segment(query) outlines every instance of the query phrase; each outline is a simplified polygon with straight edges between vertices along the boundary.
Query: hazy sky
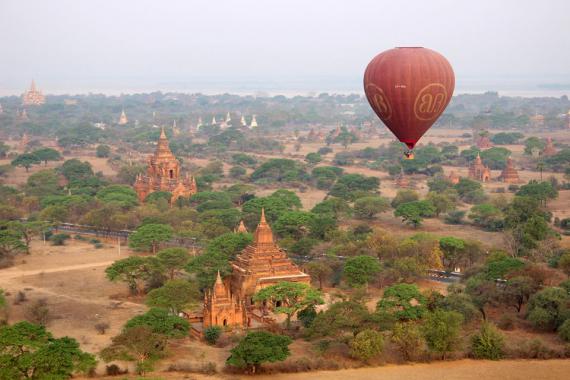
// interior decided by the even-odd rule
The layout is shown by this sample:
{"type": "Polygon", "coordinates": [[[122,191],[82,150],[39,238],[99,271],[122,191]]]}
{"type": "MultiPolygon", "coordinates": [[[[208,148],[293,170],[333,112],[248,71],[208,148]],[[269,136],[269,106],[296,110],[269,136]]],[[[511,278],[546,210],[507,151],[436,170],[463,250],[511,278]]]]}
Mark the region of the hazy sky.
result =
{"type": "Polygon", "coordinates": [[[505,81],[570,82],[570,0],[500,0],[470,1],[454,0],[376,1],[290,0],[282,1],[260,0],[214,0],[202,1],[180,0],[100,0],[0,0],[0,93],[27,86],[32,76],[48,92],[46,87],[75,89],[131,86],[140,87],[162,84],[191,83],[197,86],[213,83],[264,83],[325,83],[358,88],[366,64],[375,54],[394,46],[424,46],[437,50],[446,56],[454,67],[459,86],[472,81],[505,81]]]}

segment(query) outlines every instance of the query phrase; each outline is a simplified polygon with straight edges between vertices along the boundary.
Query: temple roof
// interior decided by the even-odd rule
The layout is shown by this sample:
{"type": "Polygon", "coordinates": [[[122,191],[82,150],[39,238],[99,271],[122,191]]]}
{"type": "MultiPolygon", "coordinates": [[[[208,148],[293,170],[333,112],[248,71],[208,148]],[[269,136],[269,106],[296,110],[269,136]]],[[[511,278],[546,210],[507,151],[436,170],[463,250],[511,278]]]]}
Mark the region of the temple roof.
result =
{"type": "Polygon", "coordinates": [[[169,147],[169,142],[166,136],[164,128],[162,126],[160,135],[153,159],[154,162],[169,161],[176,160],[175,156],[174,156],[169,147]]]}
{"type": "Polygon", "coordinates": [[[254,245],[265,244],[272,244],[274,243],[272,231],[266,220],[264,208],[262,208],[260,221],[258,225],[254,234],[254,245]]]}

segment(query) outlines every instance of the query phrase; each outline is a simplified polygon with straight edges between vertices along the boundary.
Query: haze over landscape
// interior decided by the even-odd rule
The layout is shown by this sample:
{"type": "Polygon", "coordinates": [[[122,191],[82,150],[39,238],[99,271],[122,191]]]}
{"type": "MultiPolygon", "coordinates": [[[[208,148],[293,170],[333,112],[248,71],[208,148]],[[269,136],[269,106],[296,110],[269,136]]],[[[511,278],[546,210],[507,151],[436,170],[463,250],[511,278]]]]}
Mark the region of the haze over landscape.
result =
{"type": "Polygon", "coordinates": [[[0,63],[0,95],[21,94],[23,84],[34,78],[53,94],[94,92],[113,93],[164,90],[213,93],[226,92],[253,93],[259,91],[288,94],[318,92],[361,92],[362,72],[368,61],[379,51],[398,46],[425,46],[439,51],[449,59],[456,71],[458,92],[515,91],[521,94],[559,94],[570,90],[570,50],[567,46],[569,4],[563,0],[554,0],[539,4],[533,1],[407,1],[406,6],[390,1],[229,1],[109,1],[95,2],[22,0],[0,2],[0,41],[3,48],[0,63]]]}
{"type": "Polygon", "coordinates": [[[152,0],[0,0],[0,380],[120,379],[125,380],[412,380],[568,380],[570,369],[570,1],[334,0],[152,0]]]}

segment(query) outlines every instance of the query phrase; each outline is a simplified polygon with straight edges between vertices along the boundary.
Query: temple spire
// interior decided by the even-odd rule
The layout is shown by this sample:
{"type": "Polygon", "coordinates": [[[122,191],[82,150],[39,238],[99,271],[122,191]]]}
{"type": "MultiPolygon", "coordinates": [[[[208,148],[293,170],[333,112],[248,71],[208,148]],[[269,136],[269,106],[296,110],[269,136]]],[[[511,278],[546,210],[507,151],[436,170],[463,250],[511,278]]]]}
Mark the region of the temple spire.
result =
{"type": "Polygon", "coordinates": [[[161,133],[159,138],[162,140],[164,139],[165,141],[167,138],[165,132],[164,127],[161,128],[161,133]]]}
{"type": "Polygon", "coordinates": [[[272,244],[274,243],[272,231],[266,220],[264,208],[262,208],[261,216],[260,221],[258,225],[254,234],[254,245],[263,244],[272,244]]]}

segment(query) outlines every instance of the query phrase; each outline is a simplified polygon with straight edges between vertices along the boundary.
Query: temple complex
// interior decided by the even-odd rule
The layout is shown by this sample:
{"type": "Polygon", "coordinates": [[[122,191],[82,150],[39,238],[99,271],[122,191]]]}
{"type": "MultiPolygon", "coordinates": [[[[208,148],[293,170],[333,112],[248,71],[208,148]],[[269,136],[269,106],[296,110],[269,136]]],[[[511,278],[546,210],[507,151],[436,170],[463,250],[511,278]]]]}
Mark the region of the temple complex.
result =
{"type": "Polygon", "coordinates": [[[521,183],[517,170],[514,167],[511,157],[508,157],[507,160],[506,165],[501,174],[498,178],[503,182],[511,184],[521,183]]]}
{"type": "Polygon", "coordinates": [[[262,209],[260,221],[254,233],[254,241],[241,252],[232,263],[232,274],[223,280],[218,273],[215,285],[210,291],[206,292],[203,311],[203,328],[213,325],[246,327],[251,325],[252,321],[263,321],[263,316],[254,304],[252,297],[261,289],[284,281],[289,282],[300,282],[310,285],[310,276],[304,273],[288,258],[286,253],[275,243],[272,231],[265,218],[265,213],[262,209]]]}
{"type": "Polygon", "coordinates": [[[546,156],[546,157],[555,155],[557,153],[556,149],[553,144],[552,139],[553,138],[548,137],[546,143],[544,150],[542,152],[542,156],[546,156]]]}
{"type": "Polygon", "coordinates": [[[124,110],[125,109],[123,109],[120,116],[118,123],[118,125],[126,125],[128,123],[128,119],[124,110]]]}
{"type": "Polygon", "coordinates": [[[163,128],[161,132],[155,153],[149,156],[147,162],[147,175],[139,174],[135,180],[134,188],[138,195],[139,201],[143,202],[148,195],[156,191],[163,191],[170,192],[172,195],[170,202],[172,205],[179,197],[188,197],[198,192],[195,178],[187,175],[181,179],[180,164],[169,148],[169,144],[163,128]]]}
{"type": "Polygon", "coordinates": [[[45,97],[41,91],[37,90],[34,79],[32,82],[29,90],[25,92],[22,96],[22,106],[28,106],[41,105],[45,104],[45,97]]]}
{"type": "Polygon", "coordinates": [[[490,179],[491,173],[489,168],[482,163],[482,159],[478,153],[476,158],[470,166],[469,169],[469,177],[476,180],[484,182],[488,182],[490,179]]]}
{"type": "Polygon", "coordinates": [[[484,134],[482,135],[480,135],[476,142],[476,146],[480,149],[487,149],[492,147],[493,145],[488,135],[484,134]]]}
{"type": "Polygon", "coordinates": [[[455,185],[455,184],[459,183],[460,179],[460,177],[456,172],[452,170],[449,175],[448,178],[448,179],[451,183],[455,185]]]}

